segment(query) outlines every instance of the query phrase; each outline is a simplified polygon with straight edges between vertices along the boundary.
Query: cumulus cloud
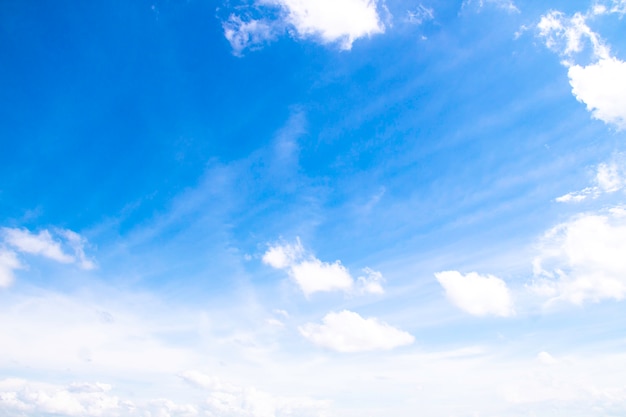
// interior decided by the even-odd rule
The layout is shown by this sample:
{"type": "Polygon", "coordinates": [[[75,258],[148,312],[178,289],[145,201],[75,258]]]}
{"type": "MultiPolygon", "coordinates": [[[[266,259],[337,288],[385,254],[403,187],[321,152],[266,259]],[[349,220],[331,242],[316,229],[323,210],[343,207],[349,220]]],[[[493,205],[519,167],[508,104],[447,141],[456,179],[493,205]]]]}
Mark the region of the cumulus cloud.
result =
{"type": "Polygon", "coordinates": [[[322,324],[309,323],[299,327],[300,334],[316,345],[340,352],[356,352],[382,350],[387,350],[414,343],[414,337],[410,334],[375,318],[364,318],[354,312],[344,310],[337,313],[333,312],[327,314],[323,319],[322,324]]]}
{"type": "Polygon", "coordinates": [[[286,270],[291,279],[296,283],[306,296],[319,292],[341,291],[351,293],[366,294],[364,293],[381,294],[385,292],[382,286],[384,279],[381,273],[368,268],[363,269],[365,275],[360,277],[355,281],[347,268],[338,260],[332,263],[323,262],[305,250],[298,238],[294,244],[279,244],[271,246],[262,257],[262,261],[273,268],[286,270]]]}
{"type": "Polygon", "coordinates": [[[436,278],[442,286],[449,301],[462,310],[472,315],[479,316],[495,315],[496,316],[507,317],[514,314],[513,303],[511,294],[505,282],[500,278],[490,275],[480,275],[474,272],[464,275],[457,271],[445,271],[434,274],[436,278]]]}
{"type": "Polygon", "coordinates": [[[568,74],[572,88],[572,92],[578,101],[583,102],[594,118],[616,126],[620,129],[626,129],[626,62],[613,57],[608,57],[599,60],[597,63],[586,66],[574,65],[569,68],[568,74]]]}
{"type": "Polygon", "coordinates": [[[117,397],[106,393],[110,387],[104,384],[73,384],[68,387],[34,383],[20,379],[5,379],[0,381],[0,414],[25,416],[56,415],[76,417],[96,417],[134,415],[134,405],[130,402],[122,401],[117,397]],[[99,386],[103,389],[76,389],[78,385],[83,386],[89,385],[93,388],[99,386]]]}
{"type": "Polygon", "coordinates": [[[544,40],[547,47],[559,54],[562,58],[562,64],[568,68],[568,76],[574,97],[586,106],[594,118],[622,129],[626,128],[626,63],[611,54],[609,46],[604,43],[599,35],[588,26],[587,20],[604,11],[613,10],[617,13],[622,5],[615,1],[611,8],[601,5],[597,5],[587,14],[577,13],[570,17],[559,11],[552,11],[541,17],[537,27],[540,35],[544,40]],[[582,65],[576,62],[576,57],[587,49],[590,50],[592,64],[582,65]]]}
{"type": "Polygon", "coordinates": [[[260,0],[254,5],[258,13],[265,15],[278,14],[275,19],[244,20],[239,16],[232,14],[223,26],[225,35],[231,44],[236,55],[240,53],[245,49],[263,44],[286,32],[301,38],[311,38],[324,43],[337,43],[342,49],[349,50],[356,39],[384,32],[385,27],[380,18],[379,11],[379,0],[260,0]]]}
{"type": "Polygon", "coordinates": [[[618,154],[610,161],[599,164],[596,170],[596,174],[594,180],[595,186],[587,187],[579,191],[571,192],[555,199],[558,202],[578,202],[583,201],[589,198],[594,199],[599,197],[604,194],[608,194],[617,192],[626,188],[626,157],[622,154],[618,154]]]}
{"type": "Polygon", "coordinates": [[[587,213],[578,216],[549,230],[544,236],[539,247],[540,252],[533,263],[535,279],[529,287],[534,292],[549,299],[550,303],[561,300],[580,305],[587,301],[599,301],[605,299],[623,300],[626,296],[626,213],[625,209],[617,207],[602,213],[587,213]]]}

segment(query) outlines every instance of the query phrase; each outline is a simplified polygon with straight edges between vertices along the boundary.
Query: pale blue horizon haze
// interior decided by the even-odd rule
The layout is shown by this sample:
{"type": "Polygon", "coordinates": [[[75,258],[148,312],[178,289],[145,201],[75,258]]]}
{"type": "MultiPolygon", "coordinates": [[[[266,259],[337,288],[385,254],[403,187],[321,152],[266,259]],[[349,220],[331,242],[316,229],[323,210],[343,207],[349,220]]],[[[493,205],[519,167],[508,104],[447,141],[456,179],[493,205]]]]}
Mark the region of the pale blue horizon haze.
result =
{"type": "Polygon", "coordinates": [[[0,416],[239,417],[411,417],[626,416],[626,2],[622,0],[540,1],[522,0],[409,1],[393,0],[151,0],[95,2],[6,0],[0,8],[0,416]]]}

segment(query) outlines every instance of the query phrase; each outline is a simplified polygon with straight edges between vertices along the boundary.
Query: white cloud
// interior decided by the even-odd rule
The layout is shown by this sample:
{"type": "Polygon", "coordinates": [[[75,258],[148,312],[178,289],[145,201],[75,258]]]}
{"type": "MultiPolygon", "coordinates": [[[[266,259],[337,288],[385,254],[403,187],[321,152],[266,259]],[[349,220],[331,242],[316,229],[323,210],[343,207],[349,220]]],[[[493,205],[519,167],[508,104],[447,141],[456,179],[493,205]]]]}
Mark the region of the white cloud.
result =
{"type": "Polygon", "coordinates": [[[258,13],[270,15],[278,8],[279,16],[273,20],[266,19],[254,20],[256,19],[242,20],[238,15],[231,15],[223,25],[225,36],[231,44],[236,55],[240,54],[245,49],[258,46],[274,39],[280,34],[287,32],[296,35],[301,38],[312,38],[324,43],[338,43],[342,49],[349,50],[356,39],[384,32],[385,28],[379,16],[379,0],[259,0],[255,6],[258,13]]]}
{"type": "MultiPolygon", "coordinates": [[[[504,10],[510,13],[519,13],[520,11],[512,0],[478,0],[477,5],[478,8],[481,9],[487,5],[496,7],[500,9],[504,10]]],[[[468,7],[469,5],[477,3],[473,0],[465,0],[462,4],[462,8],[468,7]]]]}
{"type": "Polygon", "coordinates": [[[435,276],[444,289],[447,297],[452,303],[462,310],[470,314],[477,316],[496,315],[496,316],[507,317],[514,314],[513,301],[509,290],[505,282],[499,278],[491,275],[482,276],[474,272],[464,275],[457,271],[444,271],[435,274],[435,276]]]}
{"type": "Polygon", "coordinates": [[[275,23],[269,21],[252,19],[245,21],[238,16],[232,14],[227,21],[222,24],[224,31],[224,35],[231,45],[234,54],[238,56],[246,49],[253,49],[257,48],[273,39],[277,36],[280,29],[275,23]]]}
{"type": "Polygon", "coordinates": [[[334,291],[351,291],[354,282],[348,270],[338,261],[331,263],[322,262],[318,259],[310,259],[293,264],[290,268],[290,274],[293,279],[307,296],[315,292],[334,291]]]}
{"type": "Polygon", "coordinates": [[[86,239],[77,233],[70,230],[64,229],[60,229],[56,232],[65,239],[74,252],[78,265],[83,269],[88,270],[94,269],[96,265],[93,261],[87,258],[85,254],[84,248],[87,243],[86,239]]]}
{"type": "Polygon", "coordinates": [[[281,7],[286,13],[286,22],[294,27],[301,37],[313,37],[318,38],[324,43],[338,42],[343,49],[350,49],[355,40],[362,37],[384,32],[384,26],[380,20],[378,12],[378,0],[263,0],[262,3],[281,7]]]}
{"type": "Polygon", "coordinates": [[[15,248],[18,252],[41,256],[58,262],[67,264],[72,263],[77,263],[80,268],[88,270],[95,268],[95,263],[86,257],[84,247],[87,242],[85,238],[70,230],[62,229],[54,229],[58,239],[54,238],[49,230],[43,230],[38,233],[33,233],[25,229],[3,227],[1,234],[6,244],[15,248]],[[74,257],[63,250],[62,244],[68,246],[74,253],[74,257]]]}
{"type": "Polygon", "coordinates": [[[19,251],[25,253],[43,256],[61,263],[70,263],[74,262],[74,258],[63,251],[59,242],[54,240],[48,230],[43,230],[37,234],[32,233],[25,229],[9,228],[2,228],[5,242],[15,248],[19,251]]]}
{"type": "Polygon", "coordinates": [[[295,244],[279,244],[271,246],[262,257],[262,261],[273,268],[286,270],[291,279],[295,282],[307,297],[312,294],[318,292],[343,291],[343,292],[365,294],[365,293],[378,294],[385,293],[382,285],[384,279],[381,273],[368,268],[364,269],[366,276],[359,277],[356,283],[349,271],[339,260],[331,263],[321,261],[311,254],[306,252],[298,238],[295,244]]]}
{"type": "Polygon", "coordinates": [[[393,327],[375,318],[364,318],[354,312],[344,310],[338,313],[332,312],[324,316],[322,324],[309,323],[299,327],[300,333],[307,339],[316,345],[340,352],[355,352],[381,350],[389,350],[401,346],[408,345],[414,343],[414,338],[411,334],[393,327]]]}
{"type": "Polygon", "coordinates": [[[365,274],[365,276],[360,276],[357,280],[361,293],[384,294],[384,289],[382,286],[385,280],[381,273],[378,271],[373,270],[369,268],[364,268],[363,271],[365,274]]]}
{"type": "MultiPolygon", "coordinates": [[[[25,416],[58,415],[75,417],[102,417],[131,415],[134,408],[132,403],[122,401],[118,398],[107,393],[108,389],[92,390],[76,390],[77,384],[73,384],[68,387],[36,383],[20,379],[5,379],[0,381],[0,414],[25,416]]],[[[99,385],[106,389],[106,384],[89,384],[93,386],[99,385]]]]}
{"type": "Polygon", "coordinates": [[[294,245],[287,244],[271,246],[262,257],[262,261],[266,264],[278,269],[284,269],[294,264],[305,255],[304,249],[298,237],[294,245]]]}
{"type": "Polygon", "coordinates": [[[620,129],[626,129],[626,63],[614,57],[600,59],[596,64],[586,66],[574,65],[569,67],[568,74],[572,88],[572,92],[578,101],[584,103],[594,118],[616,126],[620,129]]]}
{"type": "Polygon", "coordinates": [[[416,9],[407,11],[407,18],[408,22],[413,24],[420,25],[425,22],[434,19],[434,9],[426,7],[420,3],[416,9]]]}
{"type": "Polygon", "coordinates": [[[5,288],[11,285],[15,279],[14,274],[14,270],[19,269],[23,267],[19,261],[15,252],[8,250],[4,249],[0,249],[0,288],[5,288]]]}
{"type": "Polygon", "coordinates": [[[327,401],[316,400],[306,397],[285,397],[272,395],[252,387],[243,387],[222,381],[218,378],[207,375],[197,371],[187,371],[180,375],[187,382],[194,386],[208,391],[208,395],[202,408],[208,416],[223,417],[284,417],[296,415],[301,416],[317,416],[322,415],[329,405],[327,401]]]}
{"type": "Polygon", "coordinates": [[[623,300],[626,296],[626,217],[622,208],[616,208],[605,213],[590,213],[580,215],[549,230],[545,235],[541,243],[539,256],[533,261],[535,280],[529,287],[538,294],[549,298],[550,302],[561,300],[580,305],[586,301],[599,301],[605,299],[623,300]]]}
{"type": "Polygon", "coordinates": [[[583,201],[589,198],[595,199],[604,194],[608,194],[617,192],[626,188],[626,157],[622,154],[618,154],[610,161],[599,164],[596,170],[596,174],[594,179],[595,185],[591,187],[587,187],[579,191],[571,192],[556,199],[557,202],[578,202],[583,201]]]}
{"type": "Polygon", "coordinates": [[[554,357],[547,352],[543,351],[537,355],[537,360],[541,363],[545,365],[554,365],[557,361],[554,357]]]}
{"type": "Polygon", "coordinates": [[[570,18],[558,11],[553,11],[541,17],[540,21],[537,26],[540,36],[545,39],[546,46],[561,55],[563,65],[567,67],[572,93],[578,101],[583,102],[594,118],[615,126],[619,129],[626,129],[626,62],[611,55],[610,48],[604,44],[599,35],[592,30],[587,24],[587,19],[591,16],[602,13],[602,10],[619,10],[620,5],[616,3],[612,9],[608,9],[604,6],[597,4],[587,16],[577,12],[570,18]],[[581,65],[576,63],[575,56],[584,51],[586,45],[591,45],[591,57],[594,62],[588,65],[581,65]]]}
{"type": "Polygon", "coordinates": [[[592,8],[592,14],[599,15],[611,13],[615,13],[623,16],[626,12],[626,0],[612,0],[610,1],[599,1],[595,3],[592,8]]]}

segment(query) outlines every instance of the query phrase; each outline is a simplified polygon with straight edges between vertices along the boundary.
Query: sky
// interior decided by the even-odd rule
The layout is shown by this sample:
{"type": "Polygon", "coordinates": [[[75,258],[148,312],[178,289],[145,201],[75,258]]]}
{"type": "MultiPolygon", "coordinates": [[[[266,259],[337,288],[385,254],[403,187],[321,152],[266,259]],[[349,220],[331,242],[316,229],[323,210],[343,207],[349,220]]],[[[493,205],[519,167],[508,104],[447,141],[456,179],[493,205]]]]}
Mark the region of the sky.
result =
{"type": "Polygon", "coordinates": [[[218,0],[54,1],[5,0],[0,3],[0,417],[461,417],[626,416],[626,0],[428,0],[218,0]]]}

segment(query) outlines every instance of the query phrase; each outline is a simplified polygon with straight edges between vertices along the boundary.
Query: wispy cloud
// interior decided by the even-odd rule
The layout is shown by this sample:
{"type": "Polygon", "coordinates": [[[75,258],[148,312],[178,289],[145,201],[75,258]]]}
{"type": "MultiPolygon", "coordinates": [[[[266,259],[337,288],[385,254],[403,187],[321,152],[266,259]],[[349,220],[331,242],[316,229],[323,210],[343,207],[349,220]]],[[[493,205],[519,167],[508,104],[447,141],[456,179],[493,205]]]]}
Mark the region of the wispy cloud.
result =
{"type": "Polygon", "coordinates": [[[462,4],[462,8],[468,7],[474,4],[479,10],[487,6],[495,7],[502,10],[506,11],[510,13],[520,13],[519,9],[512,0],[477,0],[479,1],[471,0],[465,0],[462,4]]]}
{"type": "Polygon", "coordinates": [[[37,234],[26,229],[2,227],[0,231],[0,240],[7,246],[14,249],[0,248],[0,287],[9,287],[14,280],[14,271],[26,267],[19,259],[17,254],[37,255],[64,264],[76,264],[81,268],[87,270],[95,268],[94,260],[89,259],[85,253],[86,239],[75,232],[65,229],[41,230],[37,234]],[[64,249],[70,249],[74,254],[67,253],[64,249]]]}
{"type": "Polygon", "coordinates": [[[610,194],[622,190],[626,187],[626,159],[623,154],[618,154],[610,161],[599,164],[596,170],[596,174],[594,180],[595,185],[583,189],[578,191],[568,193],[557,198],[556,201],[565,203],[572,202],[578,202],[590,199],[595,199],[604,194],[610,194]]]}
{"type": "Polygon", "coordinates": [[[20,262],[15,252],[8,250],[4,249],[0,249],[0,288],[5,288],[10,286],[13,282],[15,278],[14,271],[17,269],[23,268],[23,266],[20,262]]]}
{"type": "Polygon", "coordinates": [[[417,8],[407,11],[407,21],[412,24],[419,25],[423,23],[434,19],[434,9],[425,6],[420,3],[417,8]]]}

